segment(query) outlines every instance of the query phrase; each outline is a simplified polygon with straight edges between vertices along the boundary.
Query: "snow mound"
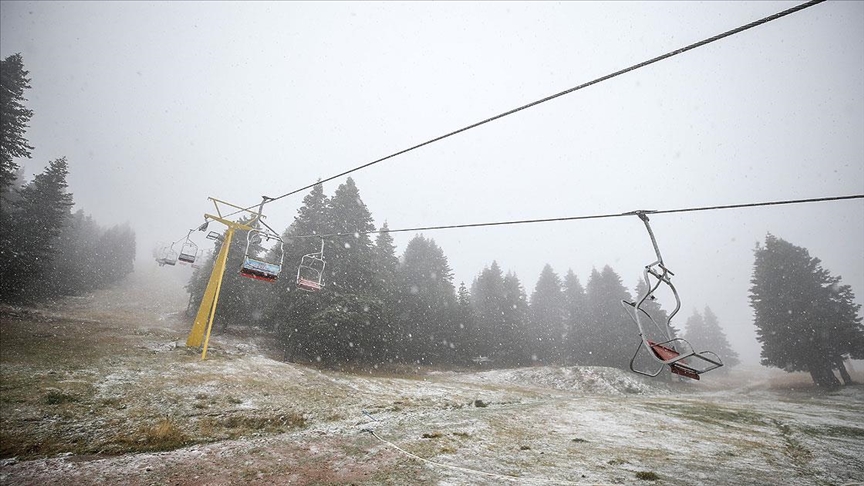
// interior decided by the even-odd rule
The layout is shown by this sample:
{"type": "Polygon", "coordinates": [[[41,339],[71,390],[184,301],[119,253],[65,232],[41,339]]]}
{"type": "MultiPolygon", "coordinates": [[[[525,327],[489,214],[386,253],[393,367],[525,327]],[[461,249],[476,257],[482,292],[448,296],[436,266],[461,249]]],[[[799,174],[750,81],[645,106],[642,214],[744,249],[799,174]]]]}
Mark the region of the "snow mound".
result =
{"type": "Polygon", "coordinates": [[[604,367],[553,367],[538,367],[495,370],[465,374],[458,374],[451,377],[452,381],[490,385],[548,389],[596,395],[614,395],[637,394],[649,395],[669,393],[668,388],[658,379],[650,380],[620,369],[604,367]]]}

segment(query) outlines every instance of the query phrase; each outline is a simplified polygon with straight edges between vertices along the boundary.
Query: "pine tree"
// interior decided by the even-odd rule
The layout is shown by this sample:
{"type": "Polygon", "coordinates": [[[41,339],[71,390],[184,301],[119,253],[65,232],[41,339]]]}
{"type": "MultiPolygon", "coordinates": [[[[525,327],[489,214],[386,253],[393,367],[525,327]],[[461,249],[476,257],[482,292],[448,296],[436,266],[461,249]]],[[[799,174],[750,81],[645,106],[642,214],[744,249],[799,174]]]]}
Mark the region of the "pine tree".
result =
{"type": "Polygon", "coordinates": [[[71,295],[81,292],[87,292],[97,289],[99,285],[98,277],[99,273],[97,252],[102,230],[96,222],[82,210],[78,210],[67,219],[59,239],[59,251],[55,265],[55,275],[51,280],[54,293],[60,295],[71,295]]]}
{"type": "Polygon", "coordinates": [[[566,311],[565,300],[560,279],[549,264],[546,264],[539,277],[530,301],[530,331],[532,356],[536,356],[539,361],[549,364],[553,363],[564,364],[564,352],[568,334],[568,328],[565,322],[566,311]]]}
{"type": "Polygon", "coordinates": [[[529,364],[534,358],[528,351],[530,338],[528,333],[529,311],[526,293],[517,275],[513,271],[508,271],[503,280],[504,293],[503,318],[503,325],[504,333],[499,343],[498,361],[503,364],[516,366],[529,364]]]}
{"type": "Polygon", "coordinates": [[[52,295],[76,295],[106,287],[124,278],[133,271],[135,256],[135,233],[128,225],[118,225],[106,230],[100,227],[90,216],[86,216],[83,211],[79,211],[65,219],[62,231],[55,241],[57,254],[52,263],[49,273],[43,281],[46,292],[52,295]]]}
{"type": "Polygon", "coordinates": [[[9,237],[11,251],[4,254],[4,260],[0,266],[3,270],[0,285],[0,299],[26,299],[37,298],[43,295],[48,288],[38,284],[51,269],[57,252],[56,239],[61,233],[66,220],[70,217],[70,208],[73,204],[72,196],[67,190],[68,163],[64,157],[51,161],[46,169],[20,191],[20,199],[16,201],[10,213],[10,226],[12,231],[9,237]]]}
{"type": "Polygon", "coordinates": [[[14,158],[24,157],[29,158],[32,148],[24,136],[33,112],[25,107],[24,90],[30,88],[28,75],[28,71],[24,70],[23,60],[21,54],[13,54],[0,62],[0,193],[4,192],[14,179],[19,166],[14,162],[14,158]]]}
{"type": "Polygon", "coordinates": [[[505,326],[505,312],[506,300],[504,286],[504,278],[501,270],[496,261],[493,261],[491,265],[483,269],[473,282],[470,292],[477,322],[476,332],[474,340],[477,358],[492,359],[494,355],[500,354],[505,341],[509,341],[509,337],[505,336],[508,331],[505,326]]]}
{"type": "Polygon", "coordinates": [[[396,249],[386,221],[382,226],[376,238],[373,254],[373,269],[376,275],[376,285],[389,291],[393,286],[399,264],[399,260],[396,254],[396,249]]]}
{"type": "Polygon", "coordinates": [[[819,259],[810,256],[807,250],[768,234],[764,246],[757,244],[750,293],[750,303],[754,310],[758,341],[762,344],[761,361],[763,365],[776,367],[789,371],[807,371],[819,387],[835,387],[839,382],[831,368],[841,368],[841,374],[847,375],[843,362],[845,357],[864,355],[864,328],[859,314],[860,305],[854,303],[854,295],[849,287],[840,285],[840,277],[834,277],[822,267],[819,259]]]}
{"type": "Polygon", "coordinates": [[[432,239],[427,239],[421,235],[417,235],[408,243],[399,268],[399,279],[401,290],[401,301],[398,312],[399,317],[398,322],[405,355],[408,360],[421,363],[431,363],[452,362],[454,358],[458,325],[455,321],[456,303],[455,291],[452,282],[452,271],[443,252],[432,239]]]}
{"type": "MultiPolygon", "coordinates": [[[[278,314],[284,328],[290,332],[283,342],[289,342],[290,354],[299,348],[303,354],[330,365],[341,365],[347,363],[373,361],[380,358],[382,334],[379,329],[384,323],[383,303],[376,287],[373,248],[369,234],[374,230],[373,217],[363,202],[352,178],[339,186],[324,208],[324,223],[329,231],[342,236],[325,239],[324,258],[326,262],[324,277],[326,286],[324,291],[303,295],[294,291],[295,297],[289,299],[289,314],[287,321],[283,312],[278,314]]],[[[310,210],[323,200],[323,192],[316,193],[305,204],[312,214],[319,214],[318,209],[310,210]]],[[[299,223],[293,230],[300,230],[299,223]]]]}
{"type": "MultiPolygon", "coordinates": [[[[303,204],[299,209],[292,224],[282,233],[283,245],[283,262],[286,267],[295,269],[300,263],[303,256],[320,251],[321,245],[321,239],[310,236],[331,233],[329,217],[329,200],[324,193],[323,187],[320,183],[313,186],[310,192],[303,200],[303,204]]],[[[276,295],[292,291],[295,283],[293,278],[280,279],[280,281],[274,288],[276,295]]],[[[328,256],[326,251],[324,257],[326,262],[328,256]]],[[[270,257],[276,256],[271,253],[270,257]]]]}
{"type": "Polygon", "coordinates": [[[607,264],[600,273],[594,268],[586,286],[587,313],[586,319],[591,332],[585,336],[587,354],[583,355],[584,364],[615,367],[626,369],[638,341],[638,333],[632,321],[620,304],[622,300],[631,301],[629,293],[623,285],[619,276],[607,264]]]}
{"type": "Polygon", "coordinates": [[[853,384],[851,377],[845,367],[844,358],[859,359],[864,359],[864,326],[862,326],[862,319],[858,313],[862,305],[855,303],[855,297],[850,285],[839,285],[840,277],[831,277],[833,282],[825,288],[826,298],[825,296],[823,311],[829,324],[829,346],[834,354],[834,367],[838,370],[845,385],[853,384]]]}
{"type": "Polygon", "coordinates": [[[586,298],[584,288],[573,270],[569,268],[563,283],[563,291],[565,311],[565,321],[568,331],[565,354],[567,364],[578,363],[588,351],[583,345],[585,336],[590,332],[586,324],[586,298]]]}
{"type": "MultiPolygon", "coordinates": [[[[323,310],[324,304],[321,294],[329,291],[327,278],[323,279],[324,291],[315,293],[310,293],[297,289],[295,283],[297,269],[304,255],[316,253],[321,249],[321,239],[307,236],[331,233],[329,218],[329,200],[323,191],[323,187],[320,183],[313,186],[309,194],[305,196],[294,220],[282,234],[283,244],[283,271],[286,275],[269,288],[268,304],[265,310],[269,327],[276,330],[283,348],[283,359],[291,361],[298,357],[313,359],[317,356],[310,347],[315,340],[311,327],[312,317],[323,310]]],[[[325,272],[334,259],[325,251],[323,258],[325,262],[325,272]]]]}
{"type": "Polygon", "coordinates": [[[374,281],[374,274],[372,264],[372,243],[369,235],[374,229],[373,218],[362,199],[353,179],[349,177],[346,182],[339,186],[329,202],[328,215],[329,229],[334,233],[348,236],[330,239],[325,242],[325,252],[331,261],[327,264],[326,273],[330,280],[331,292],[350,293],[367,292],[374,281]]]}
{"type": "Polygon", "coordinates": [[[380,343],[380,362],[391,361],[401,352],[398,348],[399,336],[396,324],[399,306],[401,302],[400,287],[398,275],[399,260],[396,254],[396,249],[386,221],[382,226],[376,238],[373,254],[372,268],[374,275],[374,283],[372,290],[382,303],[382,310],[378,320],[375,324],[375,332],[377,332],[380,343]]]}
{"type": "Polygon", "coordinates": [[[457,345],[457,363],[465,365],[470,363],[474,357],[478,356],[478,337],[477,320],[472,303],[472,298],[470,292],[463,281],[457,291],[457,299],[456,324],[458,328],[456,341],[457,345]]]}
{"type": "Polygon", "coordinates": [[[686,322],[686,331],[684,338],[694,347],[695,352],[710,351],[720,356],[724,366],[718,370],[722,372],[739,364],[738,353],[732,349],[725,334],[722,329],[716,316],[707,305],[704,310],[704,317],[695,310],[693,314],[686,322]]]}
{"type": "Polygon", "coordinates": [[[108,229],[101,235],[98,245],[99,251],[99,279],[103,286],[115,283],[133,272],[136,249],[135,234],[128,224],[114,226],[108,229]]]}

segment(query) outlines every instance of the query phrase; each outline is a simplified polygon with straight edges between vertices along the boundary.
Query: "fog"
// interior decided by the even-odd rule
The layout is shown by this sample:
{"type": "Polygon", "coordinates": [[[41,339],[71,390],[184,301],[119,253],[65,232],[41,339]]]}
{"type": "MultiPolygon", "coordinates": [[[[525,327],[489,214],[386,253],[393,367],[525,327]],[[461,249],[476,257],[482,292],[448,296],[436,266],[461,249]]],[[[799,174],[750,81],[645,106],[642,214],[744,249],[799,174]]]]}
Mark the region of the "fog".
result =
{"type": "MultiPolygon", "coordinates": [[[[69,157],[69,186],[77,205],[104,226],[128,222],[137,233],[139,271],[156,265],[150,254],[159,243],[180,239],[214,209],[207,196],[250,207],[264,195],[275,197],[460,128],[791,7],[799,2],[172,2],[0,2],[0,56],[21,53],[32,82],[27,105],[34,113],[27,136],[34,148],[32,160],[20,162],[29,178],[56,157],[69,157]]],[[[864,194],[864,2],[826,2],[717,42],[519,112],[351,174],[379,227],[386,221],[391,229],[825,197],[864,194]]],[[[770,233],[805,248],[864,301],[864,202],[860,200],[652,216],[651,223],[683,302],[678,328],[694,310],[710,305],[745,364],[759,359],[748,296],[755,244],[770,233]]],[[[562,277],[571,268],[585,285],[592,268],[611,265],[631,291],[654,253],[642,222],[635,217],[427,232],[447,255],[456,283],[468,283],[493,260],[518,275],[529,296],[546,262],[562,277]]],[[[291,223],[306,191],[266,205],[267,223],[279,232],[291,223]]],[[[400,254],[414,233],[393,234],[400,254]]],[[[324,184],[329,196],[344,178],[324,184]]]]}

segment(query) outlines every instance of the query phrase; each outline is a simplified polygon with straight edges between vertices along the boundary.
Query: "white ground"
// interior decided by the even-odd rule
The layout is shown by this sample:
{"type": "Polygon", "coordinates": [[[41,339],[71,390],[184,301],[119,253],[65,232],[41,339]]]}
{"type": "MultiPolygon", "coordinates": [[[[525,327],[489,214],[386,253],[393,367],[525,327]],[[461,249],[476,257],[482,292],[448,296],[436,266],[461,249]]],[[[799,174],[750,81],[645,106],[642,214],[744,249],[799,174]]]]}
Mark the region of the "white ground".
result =
{"type": "MultiPolygon", "coordinates": [[[[19,430],[104,445],[103,453],[64,453],[43,457],[6,457],[0,460],[0,484],[273,484],[458,485],[537,484],[838,485],[864,483],[864,388],[858,385],[827,393],[808,385],[808,378],[760,369],[734,370],[728,375],[710,372],[701,383],[672,384],[609,368],[545,367],[467,372],[425,370],[408,376],[339,373],[269,359],[264,340],[234,335],[214,335],[206,362],[182,345],[190,324],[181,317],[185,302],[181,288],[138,275],[123,287],[32,311],[56,331],[33,328],[33,335],[49,341],[74,322],[86,346],[115,346],[110,354],[80,363],[41,362],[20,357],[3,338],[2,393],[11,395],[21,375],[78,397],[74,403],[54,407],[26,400],[2,400],[3,431],[19,430]],[[115,436],[167,419],[198,443],[168,452],[117,453],[115,436]],[[303,416],[305,427],[286,426],[290,416],[303,416]]],[[[0,323],[4,338],[11,335],[9,319],[0,323]]]]}

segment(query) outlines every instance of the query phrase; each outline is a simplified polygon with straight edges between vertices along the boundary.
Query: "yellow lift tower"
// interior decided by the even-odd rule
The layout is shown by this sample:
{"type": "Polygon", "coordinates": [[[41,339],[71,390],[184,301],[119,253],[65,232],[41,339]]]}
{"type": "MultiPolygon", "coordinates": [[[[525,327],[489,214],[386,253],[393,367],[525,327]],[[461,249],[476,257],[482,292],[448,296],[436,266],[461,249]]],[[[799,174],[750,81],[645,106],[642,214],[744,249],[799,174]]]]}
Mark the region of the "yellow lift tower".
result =
{"type": "Polygon", "coordinates": [[[262,205],[269,199],[265,197],[258,209],[257,213],[211,197],[209,200],[213,201],[217,215],[205,214],[205,219],[220,222],[228,227],[219,253],[215,261],[211,274],[192,328],[186,342],[187,347],[202,347],[201,360],[205,359],[210,336],[230,247],[235,230],[253,231],[261,218],[262,205]],[[220,210],[220,204],[236,209],[240,212],[252,214],[252,219],[246,224],[225,219],[220,210]]]}

